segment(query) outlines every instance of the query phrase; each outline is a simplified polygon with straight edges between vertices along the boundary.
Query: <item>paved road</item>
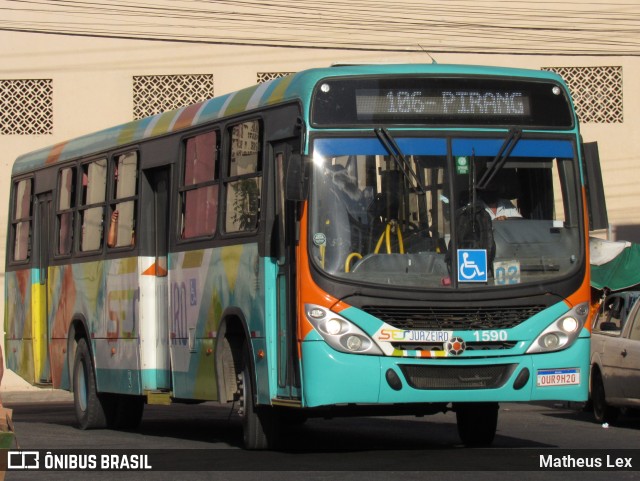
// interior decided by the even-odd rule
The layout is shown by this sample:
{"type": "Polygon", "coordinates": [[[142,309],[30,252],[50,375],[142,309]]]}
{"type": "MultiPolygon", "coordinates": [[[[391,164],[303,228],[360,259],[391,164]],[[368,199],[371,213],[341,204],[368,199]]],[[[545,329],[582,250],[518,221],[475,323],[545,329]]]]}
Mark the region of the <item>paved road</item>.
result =
{"type": "MultiPolygon", "coordinates": [[[[9,472],[6,480],[27,479],[151,479],[155,480],[174,479],[262,479],[342,479],[424,479],[426,472],[434,467],[442,472],[439,478],[474,479],[510,479],[507,472],[475,473],[464,470],[482,463],[508,470],[511,461],[524,453],[563,452],[557,450],[600,449],[604,447],[617,452],[621,449],[640,446],[640,418],[623,416],[617,425],[606,428],[593,422],[591,415],[574,406],[546,404],[501,404],[498,433],[492,449],[480,451],[462,448],[458,439],[453,412],[423,418],[405,417],[390,418],[312,419],[302,426],[289,429],[281,451],[269,453],[254,453],[241,450],[241,426],[237,418],[215,404],[160,406],[147,406],[141,427],[135,432],[121,432],[109,430],[83,431],[76,429],[72,402],[27,403],[6,401],[5,405],[13,407],[16,430],[22,449],[69,449],[73,454],[87,448],[108,450],[125,449],[138,454],[147,449],[167,451],[154,451],[156,462],[168,461],[181,469],[207,469],[211,472],[161,471],[137,473],[91,472],[31,472],[28,477],[19,472],[9,472]],[[166,453],[166,458],[158,458],[157,453],[166,453]],[[189,450],[176,453],[175,449],[189,450]]],[[[637,479],[640,472],[615,472],[616,479],[637,479]]],[[[544,479],[568,479],[566,472],[544,472],[544,479]]],[[[606,479],[611,473],[586,472],[586,479],[606,479]]],[[[632,461],[640,465],[640,450],[632,461]]]]}

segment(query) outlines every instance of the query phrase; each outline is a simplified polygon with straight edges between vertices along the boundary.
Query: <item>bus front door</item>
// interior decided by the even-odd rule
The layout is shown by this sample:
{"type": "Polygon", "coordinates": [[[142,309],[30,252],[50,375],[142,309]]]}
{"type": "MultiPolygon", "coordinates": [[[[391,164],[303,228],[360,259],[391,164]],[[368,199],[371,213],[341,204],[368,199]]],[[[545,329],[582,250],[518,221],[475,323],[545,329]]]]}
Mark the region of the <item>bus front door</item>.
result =
{"type": "Polygon", "coordinates": [[[295,276],[296,214],[296,203],[285,199],[285,184],[287,161],[293,149],[292,143],[284,142],[273,146],[275,170],[275,224],[274,228],[275,234],[277,259],[276,276],[276,287],[278,374],[278,398],[284,401],[291,401],[295,402],[300,399],[300,384],[299,363],[297,347],[295,308],[296,303],[295,276]]]}
{"type": "Polygon", "coordinates": [[[169,349],[169,323],[167,294],[168,290],[168,265],[169,199],[170,167],[158,167],[144,170],[143,193],[144,204],[141,210],[146,213],[141,216],[139,234],[140,262],[145,263],[141,271],[140,288],[141,292],[140,319],[141,353],[143,390],[152,391],[164,391],[171,388],[171,373],[169,349]]]}
{"type": "Polygon", "coordinates": [[[32,327],[34,370],[34,379],[37,384],[51,384],[51,375],[49,351],[49,322],[48,317],[50,310],[48,278],[49,274],[48,270],[50,258],[52,202],[52,192],[46,192],[37,195],[36,200],[34,241],[34,257],[36,262],[33,273],[32,310],[33,314],[32,327]]]}

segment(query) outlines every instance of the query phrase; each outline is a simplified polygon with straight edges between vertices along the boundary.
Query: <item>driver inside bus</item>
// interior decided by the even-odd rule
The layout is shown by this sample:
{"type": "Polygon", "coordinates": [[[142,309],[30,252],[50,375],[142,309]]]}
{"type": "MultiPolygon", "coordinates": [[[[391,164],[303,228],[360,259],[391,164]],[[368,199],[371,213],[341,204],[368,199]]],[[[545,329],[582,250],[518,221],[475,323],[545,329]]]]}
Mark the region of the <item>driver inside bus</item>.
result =
{"type": "Polygon", "coordinates": [[[486,211],[490,216],[492,220],[505,220],[509,218],[521,218],[522,216],[515,205],[509,199],[501,198],[499,195],[497,190],[492,189],[483,191],[480,193],[480,197],[484,205],[486,211]]]}

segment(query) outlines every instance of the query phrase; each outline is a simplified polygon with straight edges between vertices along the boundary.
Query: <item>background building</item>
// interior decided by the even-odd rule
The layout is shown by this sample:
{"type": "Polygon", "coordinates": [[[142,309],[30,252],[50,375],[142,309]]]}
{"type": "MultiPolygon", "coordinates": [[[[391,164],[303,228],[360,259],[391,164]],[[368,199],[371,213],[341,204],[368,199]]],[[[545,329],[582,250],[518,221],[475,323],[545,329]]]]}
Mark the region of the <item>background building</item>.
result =
{"type": "MultiPolygon", "coordinates": [[[[555,70],[568,82],[579,111],[585,141],[598,141],[612,232],[621,233],[624,226],[640,226],[640,156],[633,140],[640,127],[640,4],[637,0],[591,2],[571,1],[560,2],[450,1],[419,1],[273,0],[267,4],[257,1],[197,1],[175,0],[100,2],[20,2],[0,0],[0,254],[4,260],[11,165],[18,155],[80,135],[233,91],[290,72],[337,63],[430,63],[464,63],[555,70]]],[[[0,284],[4,287],[4,265],[2,261],[0,284]]]]}

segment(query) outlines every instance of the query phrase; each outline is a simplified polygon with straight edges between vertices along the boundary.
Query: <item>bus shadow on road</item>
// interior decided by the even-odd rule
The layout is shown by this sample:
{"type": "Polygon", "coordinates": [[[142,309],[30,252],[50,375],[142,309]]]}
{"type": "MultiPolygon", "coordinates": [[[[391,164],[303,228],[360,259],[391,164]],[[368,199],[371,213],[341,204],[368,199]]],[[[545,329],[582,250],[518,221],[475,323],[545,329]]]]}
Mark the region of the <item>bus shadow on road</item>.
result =
{"type": "MultiPolygon", "coordinates": [[[[302,424],[283,427],[276,451],[283,453],[300,454],[402,452],[453,450],[464,449],[458,437],[455,414],[450,412],[426,417],[413,417],[409,416],[387,417],[311,418],[302,424]]],[[[146,406],[141,424],[137,429],[129,431],[98,430],[92,431],[79,431],[76,440],[89,438],[127,447],[139,443],[140,436],[149,437],[148,447],[162,449],[170,448],[218,450],[243,447],[241,419],[234,410],[211,403],[189,405],[179,404],[171,406],[146,406]]],[[[14,417],[17,423],[44,423],[75,429],[77,425],[73,403],[48,403],[45,410],[42,405],[15,404],[14,417]]],[[[515,436],[502,434],[499,422],[497,435],[491,448],[549,448],[555,445],[515,436]]],[[[547,415],[563,415],[550,410],[547,415]]]]}
{"type": "MultiPolygon", "coordinates": [[[[384,450],[394,450],[407,451],[452,449],[463,448],[457,432],[455,413],[450,413],[424,417],[355,417],[326,419],[322,418],[312,418],[303,423],[282,427],[277,451],[290,453],[369,452],[384,450]]],[[[173,408],[162,408],[148,409],[138,432],[145,435],[177,438],[199,444],[203,442],[214,448],[224,446],[243,447],[241,418],[227,407],[199,405],[192,406],[187,418],[182,412],[173,414],[173,408]]],[[[500,425],[493,445],[502,448],[541,448],[554,446],[522,438],[500,435],[500,425]]]]}
{"type": "MultiPolygon", "coordinates": [[[[454,415],[450,414],[451,422],[427,419],[361,418],[345,420],[311,420],[306,425],[288,429],[278,448],[279,451],[295,453],[326,452],[346,452],[417,451],[432,451],[465,449],[458,436],[454,415]]],[[[500,434],[499,427],[492,448],[537,448],[550,447],[551,445],[500,434]]]]}
{"type": "MultiPolygon", "coordinates": [[[[355,452],[372,452],[384,450],[394,450],[407,451],[452,449],[463,448],[457,433],[455,413],[448,413],[424,417],[357,417],[325,419],[321,418],[310,418],[305,423],[282,427],[277,450],[281,452],[298,453],[355,452]]],[[[173,416],[170,409],[146,413],[139,432],[151,436],[169,436],[196,442],[206,442],[212,447],[227,446],[242,447],[242,428],[239,416],[225,407],[193,406],[189,419],[173,416]]],[[[493,446],[503,448],[541,448],[554,446],[549,444],[500,434],[500,425],[493,446]]]]}

